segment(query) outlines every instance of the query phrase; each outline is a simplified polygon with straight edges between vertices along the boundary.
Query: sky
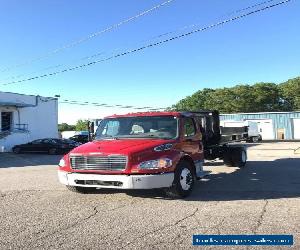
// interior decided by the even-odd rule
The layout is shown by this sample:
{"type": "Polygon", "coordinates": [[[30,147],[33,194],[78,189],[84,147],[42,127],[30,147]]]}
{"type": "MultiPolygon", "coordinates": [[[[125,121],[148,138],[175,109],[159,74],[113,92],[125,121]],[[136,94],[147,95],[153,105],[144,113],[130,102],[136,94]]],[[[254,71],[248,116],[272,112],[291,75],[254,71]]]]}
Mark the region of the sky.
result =
{"type": "MultiPolygon", "coordinates": [[[[101,59],[132,49],[221,21],[250,11],[236,12],[261,1],[246,0],[242,1],[232,0],[175,0],[149,13],[108,32],[77,45],[47,56],[49,52],[108,27],[161,3],[166,0],[112,0],[108,1],[92,0],[87,1],[55,0],[0,0],[0,28],[1,32],[0,49],[0,91],[47,96],[61,95],[59,99],[126,105],[160,107],[168,107],[176,103],[181,99],[203,88],[229,87],[238,84],[253,84],[257,82],[273,82],[278,83],[300,75],[300,14],[300,0],[293,0],[288,3],[206,31],[201,32],[154,47],[77,70],[21,83],[2,85],[12,81],[25,79],[101,59]],[[176,32],[158,38],[157,36],[171,31],[176,32]],[[96,54],[101,55],[88,59],[83,59],[96,54]]],[[[66,122],[73,125],[78,119],[99,118],[113,114],[120,114],[137,111],[132,109],[110,108],[64,104],[59,104],[59,123],[66,122]]]]}

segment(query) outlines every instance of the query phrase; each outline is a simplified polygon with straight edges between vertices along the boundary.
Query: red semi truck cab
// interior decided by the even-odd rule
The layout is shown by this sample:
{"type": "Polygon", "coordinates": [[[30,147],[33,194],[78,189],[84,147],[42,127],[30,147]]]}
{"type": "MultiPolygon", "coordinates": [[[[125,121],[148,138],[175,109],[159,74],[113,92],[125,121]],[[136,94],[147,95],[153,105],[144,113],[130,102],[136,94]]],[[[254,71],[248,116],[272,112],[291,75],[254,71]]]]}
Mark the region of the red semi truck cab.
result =
{"type": "Polygon", "coordinates": [[[185,112],[147,112],[143,113],[133,113],[125,115],[115,115],[104,118],[101,122],[96,132],[95,139],[74,149],[62,158],[59,164],[58,171],[59,181],[73,191],[82,192],[89,192],[97,188],[134,189],[145,189],[164,188],[175,195],[182,197],[189,195],[193,188],[196,179],[204,175],[203,168],[204,154],[203,149],[201,129],[200,125],[195,120],[193,113],[185,112]]]}

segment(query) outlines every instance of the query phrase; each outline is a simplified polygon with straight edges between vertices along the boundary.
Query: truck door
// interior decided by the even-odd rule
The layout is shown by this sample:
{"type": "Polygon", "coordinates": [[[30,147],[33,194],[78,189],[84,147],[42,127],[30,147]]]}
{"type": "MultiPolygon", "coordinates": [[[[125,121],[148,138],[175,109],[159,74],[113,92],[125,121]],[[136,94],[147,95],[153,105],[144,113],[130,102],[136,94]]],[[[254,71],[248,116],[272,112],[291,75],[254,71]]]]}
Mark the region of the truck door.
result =
{"type": "Polygon", "coordinates": [[[201,132],[198,130],[194,119],[189,117],[185,117],[183,120],[183,137],[182,150],[192,157],[193,160],[195,165],[196,175],[198,177],[202,177],[203,175],[203,168],[204,156],[202,139],[201,132]]]}
{"type": "Polygon", "coordinates": [[[190,155],[193,159],[194,161],[203,160],[203,152],[201,140],[200,141],[201,136],[197,131],[196,125],[193,118],[189,117],[185,117],[183,120],[183,143],[182,147],[183,151],[190,155]]]}

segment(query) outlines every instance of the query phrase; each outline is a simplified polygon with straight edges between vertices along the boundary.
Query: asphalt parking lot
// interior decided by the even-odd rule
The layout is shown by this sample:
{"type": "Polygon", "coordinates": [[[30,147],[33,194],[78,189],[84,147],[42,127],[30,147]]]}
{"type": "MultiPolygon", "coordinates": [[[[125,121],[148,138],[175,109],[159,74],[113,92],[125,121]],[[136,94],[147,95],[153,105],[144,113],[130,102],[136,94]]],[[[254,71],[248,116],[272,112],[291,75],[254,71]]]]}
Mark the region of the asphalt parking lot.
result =
{"type": "MultiPolygon", "coordinates": [[[[193,249],[192,234],[294,234],[294,249],[300,249],[300,160],[299,143],[283,143],[251,144],[248,149],[248,163],[245,169],[228,168],[218,161],[206,163],[206,169],[212,171],[210,175],[198,182],[192,195],[184,200],[171,200],[158,191],[127,192],[123,191],[101,190],[92,194],[77,194],[69,191],[57,182],[56,165],[61,156],[0,154],[0,249],[122,249],[193,249]]],[[[267,249],[278,249],[278,247],[263,247],[267,249]]]]}

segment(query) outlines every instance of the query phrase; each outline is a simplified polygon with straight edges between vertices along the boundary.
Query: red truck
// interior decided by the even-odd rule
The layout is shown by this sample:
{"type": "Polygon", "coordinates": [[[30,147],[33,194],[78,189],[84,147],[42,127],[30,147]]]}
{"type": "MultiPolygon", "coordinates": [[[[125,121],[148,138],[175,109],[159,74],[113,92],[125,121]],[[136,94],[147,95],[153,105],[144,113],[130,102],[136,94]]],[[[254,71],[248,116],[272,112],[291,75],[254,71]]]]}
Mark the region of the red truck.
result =
{"type": "Polygon", "coordinates": [[[237,144],[229,145],[233,140],[228,138],[228,132],[226,136],[226,140],[222,140],[219,123],[219,116],[217,111],[201,111],[199,112],[156,112],[134,113],[123,115],[115,115],[104,118],[100,123],[95,134],[95,139],[74,149],[62,158],[59,163],[58,172],[59,181],[73,191],[85,193],[98,188],[133,189],[146,189],[163,188],[169,193],[178,197],[186,197],[191,193],[196,180],[204,176],[203,165],[204,159],[212,159],[219,158],[223,159],[225,164],[240,167],[245,165],[247,156],[245,148],[237,144]]]}

